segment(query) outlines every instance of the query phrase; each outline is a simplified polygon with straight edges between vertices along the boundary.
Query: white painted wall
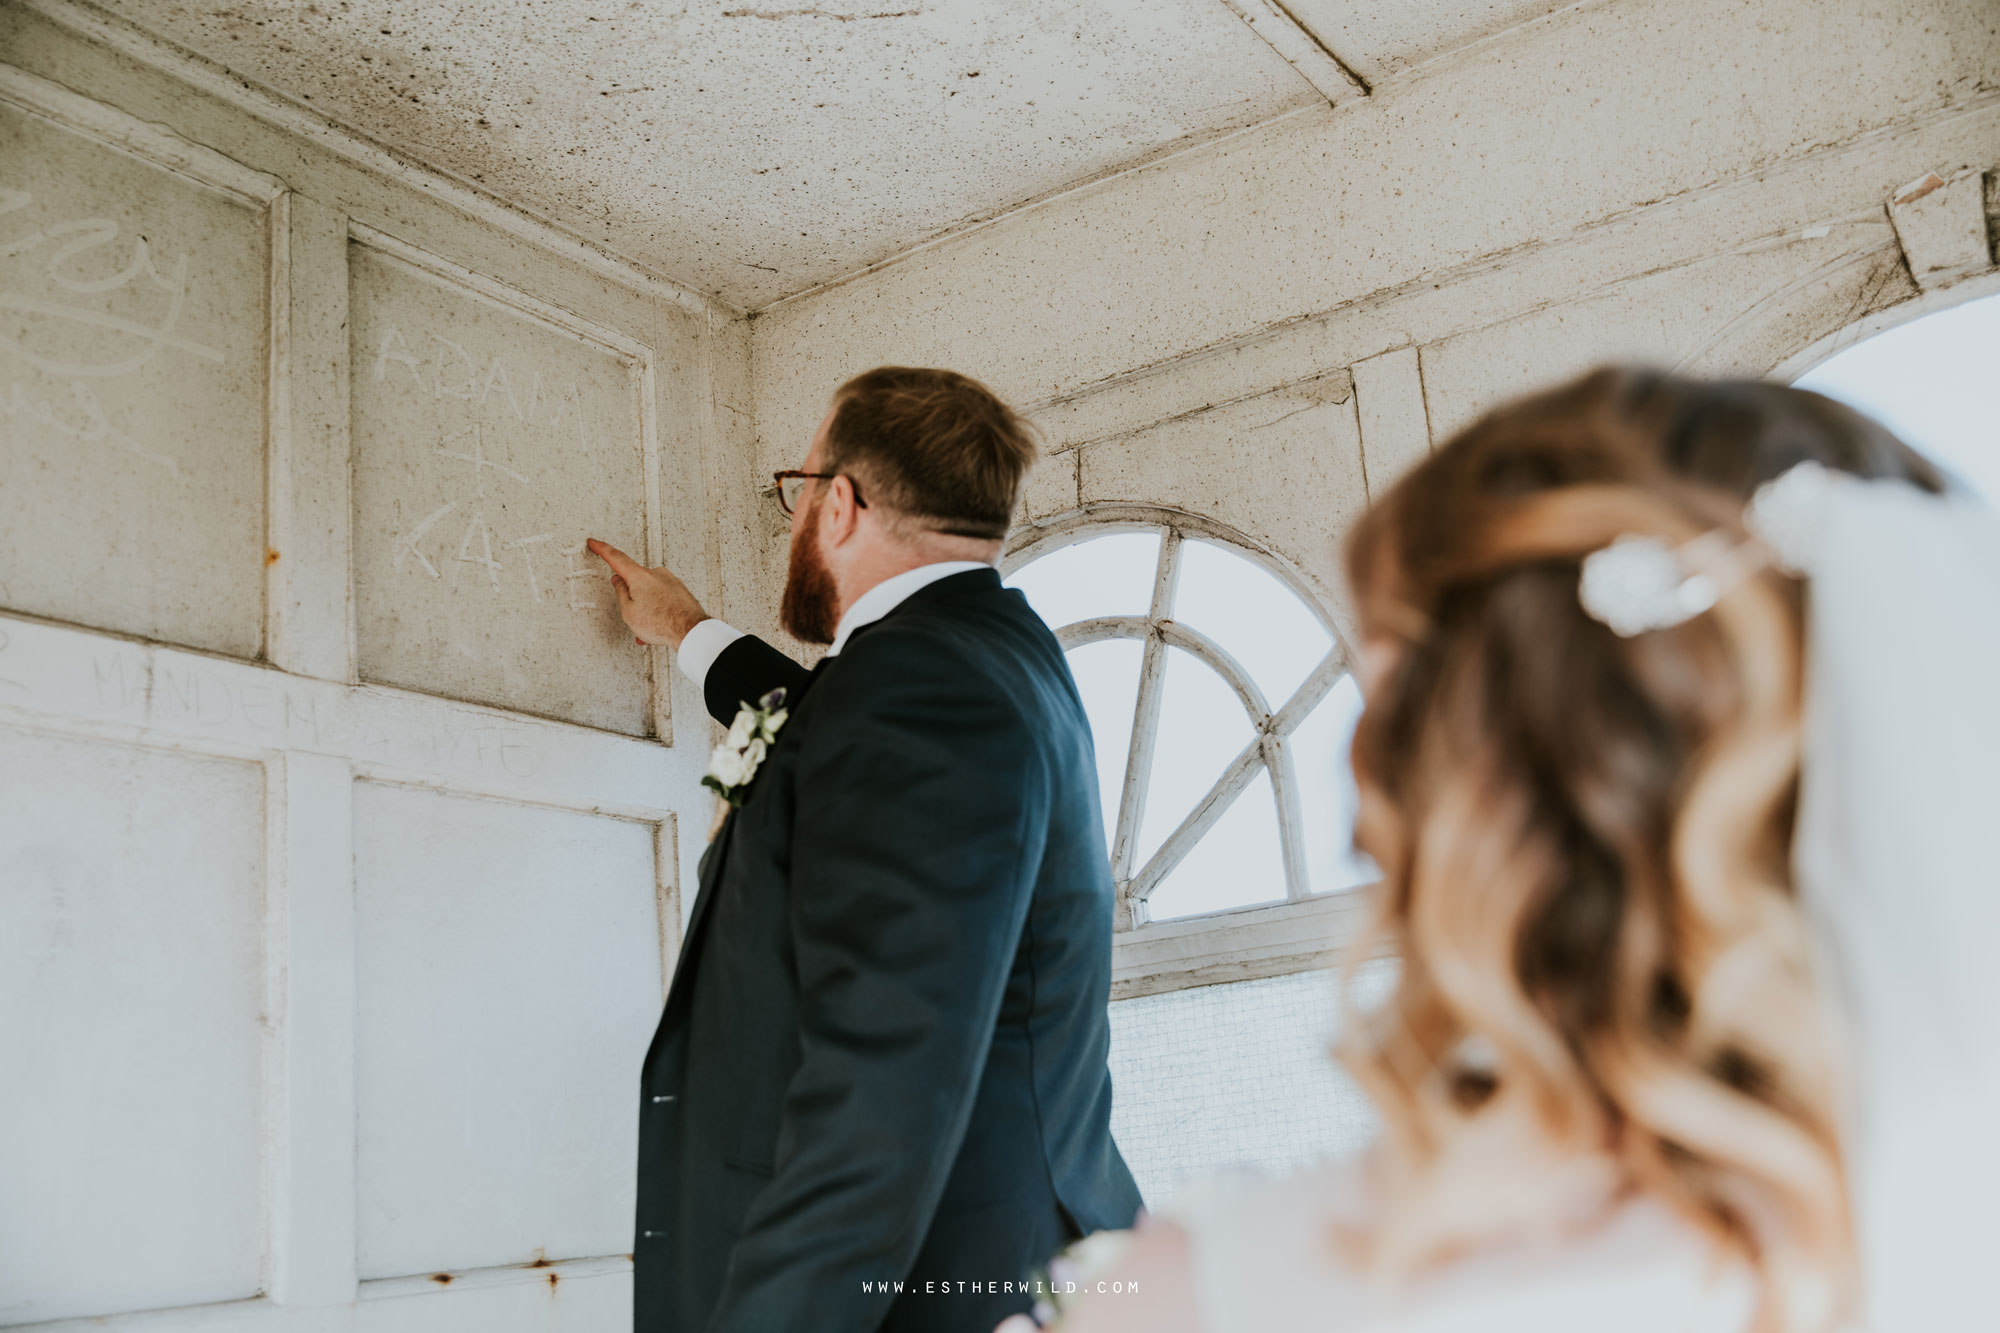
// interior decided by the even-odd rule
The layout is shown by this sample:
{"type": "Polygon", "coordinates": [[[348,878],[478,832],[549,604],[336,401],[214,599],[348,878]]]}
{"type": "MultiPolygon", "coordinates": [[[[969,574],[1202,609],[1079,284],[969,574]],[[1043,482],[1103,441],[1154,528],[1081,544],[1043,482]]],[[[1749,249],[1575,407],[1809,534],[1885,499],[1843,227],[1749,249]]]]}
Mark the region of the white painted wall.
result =
{"type": "MultiPolygon", "coordinates": [[[[1988,227],[2000,199],[2000,12],[1988,1],[1593,0],[1387,76],[1365,98],[1285,119],[1014,213],[829,289],[759,311],[752,321],[758,456],[750,472],[796,465],[833,386],[878,362],[948,365],[978,376],[1036,416],[1047,437],[1016,548],[1051,530],[1158,505],[1222,521],[1302,581],[1343,625],[1340,541],[1355,515],[1408,465],[1492,404],[1608,361],[1639,361],[1701,373],[1763,375],[1908,302],[1975,290],[1994,261],[1988,227]],[[1933,172],[1941,187],[1897,205],[1933,172]]],[[[1117,973],[1127,993],[1274,970],[1273,935],[1316,948],[1326,929],[1271,909],[1209,924],[1153,924],[1120,936],[1117,973]]],[[[785,545],[777,530],[764,547],[762,580],[739,593],[738,612],[772,634],[785,545]]]]}
{"type": "Polygon", "coordinates": [[[1424,436],[1439,440],[1496,400],[1608,359],[1639,359],[1701,371],[1761,374],[1833,330],[1917,294],[1886,206],[1899,187],[1931,170],[1948,180],[2000,166],[2000,15],[1989,1],[1595,0],[1385,78],[1367,98],[1283,120],[1007,216],[840,285],[760,312],[752,322],[760,469],[794,465],[833,385],[878,362],[954,365],[1037,412],[1051,451],[1031,495],[1030,518],[1115,500],[1181,505],[1222,516],[1309,574],[1330,603],[1338,600],[1337,535],[1424,436]],[[1296,414],[1311,393],[1335,399],[1354,384],[1356,406],[1296,414]]]}
{"type": "Polygon", "coordinates": [[[754,503],[732,462],[747,456],[747,336],[741,320],[357,142],[284,116],[217,73],[107,24],[70,28],[20,6],[0,14],[0,785],[0,1325],[175,1328],[610,1329],[627,1322],[637,1073],[662,997],[711,800],[696,784],[710,732],[695,692],[623,632],[586,535],[674,564],[723,608],[724,534],[754,503]]]}
{"type": "Polygon", "coordinates": [[[0,975],[8,1021],[0,1032],[0,1062],[8,1071],[5,1119],[10,1148],[0,1158],[0,1290],[7,1319],[217,1301],[256,1292],[261,1279],[264,917],[266,881],[264,773],[255,762],[0,728],[0,792],[8,881],[0,900],[0,975]]]}
{"type": "MultiPolygon", "coordinates": [[[[1611,356],[1759,374],[1916,295],[1911,244],[1933,303],[1992,266],[1967,220],[2000,162],[2000,19],[1986,0],[1593,0],[1466,50],[1385,70],[1368,97],[1285,119],[1014,213],[747,321],[243,89],[224,74],[100,20],[0,6],[0,185],[0,242],[43,236],[0,261],[0,406],[0,988],[2,1069],[0,1189],[0,1325],[145,1311],[108,1328],[613,1329],[626,1319],[630,1087],[670,960],[710,804],[695,784],[710,733],[692,689],[624,639],[573,543],[601,534],[675,565],[718,612],[768,633],[782,577],[784,523],[756,493],[771,469],[794,465],[833,385],[880,361],[955,365],[1033,409],[1048,438],[1021,535],[1105,506],[1174,506],[1231,526],[1338,612],[1338,535],[1400,469],[1495,400],[1611,356]],[[1952,191],[1916,213],[1888,207],[1901,187],[1933,171],[1952,191]],[[48,264],[88,218],[118,228],[101,248],[48,264]],[[140,236],[154,265],[118,280],[140,236]]],[[[1120,957],[1165,969],[1192,949],[1184,922],[1120,957]]]]}

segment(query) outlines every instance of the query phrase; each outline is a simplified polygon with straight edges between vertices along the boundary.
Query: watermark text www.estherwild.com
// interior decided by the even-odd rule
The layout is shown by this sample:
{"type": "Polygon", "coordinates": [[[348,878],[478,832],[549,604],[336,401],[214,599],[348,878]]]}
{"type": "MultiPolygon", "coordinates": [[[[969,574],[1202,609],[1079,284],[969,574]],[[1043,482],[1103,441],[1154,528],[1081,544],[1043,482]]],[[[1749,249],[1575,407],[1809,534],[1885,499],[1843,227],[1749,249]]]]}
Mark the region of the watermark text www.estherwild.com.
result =
{"type": "Polygon", "coordinates": [[[1128,1294],[1137,1292],[1138,1284],[1130,1280],[1100,1280],[1095,1282],[1019,1280],[995,1281],[965,1280],[909,1280],[862,1281],[861,1288],[864,1293],[951,1295],[1023,1294],[1043,1298],[1054,1297],[1061,1298],[1087,1294],[1128,1294]]]}

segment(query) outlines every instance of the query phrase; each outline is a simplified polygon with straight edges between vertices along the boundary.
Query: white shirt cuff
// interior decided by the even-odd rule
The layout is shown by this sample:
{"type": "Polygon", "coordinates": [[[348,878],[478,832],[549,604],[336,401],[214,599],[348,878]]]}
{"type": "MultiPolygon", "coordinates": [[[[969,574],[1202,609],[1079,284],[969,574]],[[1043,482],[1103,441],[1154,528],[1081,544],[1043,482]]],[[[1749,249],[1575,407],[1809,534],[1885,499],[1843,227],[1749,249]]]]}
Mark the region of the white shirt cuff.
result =
{"type": "Polygon", "coordinates": [[[699,687],[705,686],[706,676],[721,653],[744,634],[719,619],[710,618],[700,622],[686,633],[676,656],[680,670],[699,687]]]}

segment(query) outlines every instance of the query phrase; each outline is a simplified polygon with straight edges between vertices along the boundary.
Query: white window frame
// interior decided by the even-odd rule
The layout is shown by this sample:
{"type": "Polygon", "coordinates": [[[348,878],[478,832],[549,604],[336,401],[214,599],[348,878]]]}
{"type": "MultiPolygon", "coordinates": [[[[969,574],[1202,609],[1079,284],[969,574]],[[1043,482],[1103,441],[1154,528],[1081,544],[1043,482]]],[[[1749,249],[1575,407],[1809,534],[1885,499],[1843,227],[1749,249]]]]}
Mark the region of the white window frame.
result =
{"type": "Polygon", "coordinates": [[[1346,635],[1303,576],[1281,557],[1224,524],[1190,512],[1154,506],[1100,505],[1018,529],[1000,566],[1003,577],[1070,545],[1123,532],[1156,532],[1162,539],[1147,613],[1093,618],[1055,629],[1064,651],[1114,639],[1139,640],[1144,645],[1131,734],[1110,856],[1117,895],[1113,998],[1292,973],[1325,965],[1354,936],[1366,907],[1360,890],[1312,893],[1306,871],[1301,813],[1287,736],[1322,702],[1355,660],[1346,635]],[[1222,645],[1171,618],[1183,542],[1189,538],[1209,539],[1258,564],[1285,584],[1328,632],[1332,646],[1300,686],[1275,709],[1240,663],[1222,645]],[[1152,767],[1169,646],[1189,652],[1226,681],[1244,708],[1255,734],[1206,794],[1143,865],[1134,865],[1152,767]],[[1147,915],[1146,899],[1262,771],[1269,772],[1277,805],[1286,893],[1284,901],[1154,923],[1147,915]]]}

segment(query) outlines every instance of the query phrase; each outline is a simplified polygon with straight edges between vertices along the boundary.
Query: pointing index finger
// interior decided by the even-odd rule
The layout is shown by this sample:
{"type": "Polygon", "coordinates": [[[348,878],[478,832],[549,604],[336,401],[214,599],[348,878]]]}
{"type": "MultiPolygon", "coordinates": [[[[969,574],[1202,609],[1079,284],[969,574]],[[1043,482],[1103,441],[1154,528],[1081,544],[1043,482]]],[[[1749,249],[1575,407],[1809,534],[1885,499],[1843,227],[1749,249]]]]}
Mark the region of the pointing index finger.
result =
{"type": "Polygon", "coordinates": [[[606,562],[615,573],[629,581],[634,573],[638,572],[641,567],[623,552],[607,543],[597,539],[589,539],[586,543],[587,548],[606,562]]]}

